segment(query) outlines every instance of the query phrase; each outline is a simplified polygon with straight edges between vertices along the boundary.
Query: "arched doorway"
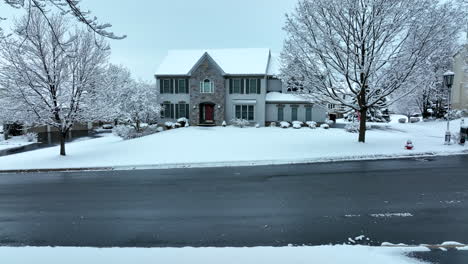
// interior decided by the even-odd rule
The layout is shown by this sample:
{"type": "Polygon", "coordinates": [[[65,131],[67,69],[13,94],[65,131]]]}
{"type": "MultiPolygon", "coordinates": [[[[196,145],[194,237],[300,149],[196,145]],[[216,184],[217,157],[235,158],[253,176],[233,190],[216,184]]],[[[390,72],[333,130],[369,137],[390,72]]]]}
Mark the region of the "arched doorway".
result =
{"type": "Polygon", "coordinates": [[[214,103],[206,102],[205,103],[201,103],[199,106],[200,111],[200,122],[198,123],[205,125],[214,125],[215,123],[215,105],[214,103]]]}

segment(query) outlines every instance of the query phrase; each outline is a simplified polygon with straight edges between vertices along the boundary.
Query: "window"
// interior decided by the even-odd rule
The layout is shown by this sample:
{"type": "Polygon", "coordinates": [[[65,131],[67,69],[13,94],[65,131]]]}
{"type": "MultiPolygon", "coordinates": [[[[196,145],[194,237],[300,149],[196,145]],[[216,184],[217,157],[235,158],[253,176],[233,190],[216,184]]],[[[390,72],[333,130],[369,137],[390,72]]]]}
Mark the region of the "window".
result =
{"type": "Polygon", "coordinates": [[[173,108],[173,104],[172,104],[169,102],[164,102],[162,105],[163,108],[161,113],[161,117],[169,119],[170,118],[174,118],[173,108]]]}
{"type": "Polygon", "coordinates": [[[284,119],[284,106],[278,106],[278,112],[277,121],[283,121],[284,119]]]}
{"type": "Polygon", "coordinates": [[[298,119],[298,107],[296,106],[291,106],[291,115],[292,121],[297,121],[298,119]]]}
{"type": "Polygon", "coordinates": [[[187,86],[187,80],[183,79],[179,79],[178,81],[177,79],[177,91],[178,89],[177,93],[188,93],[188,90],[186,86],[187,86]]]}
{"type": "Polygon", "coordinates": [[[257,93],[257,79],[249,79],[249,93],[257,93]]]}
{"type": "Polygon", "coordinates": [[[306,106],[306,121],[312,121],[312,107],[310,106],[306,106]]]}
{"type": "Polygon", "coordinates": [[[206,79],[200,83],[200,92],[203,93],[214,93],[214,88],[213,83],[208,79],[206,79]]]}
{"type": "Polygon", "coordinates": [[[335,104],[328,104],[328,109],[335,109],[336,105],[335,107],[335,104]]]}
{"type": "Polygon", "coordinates": [[[168,79],[164,79],[162,83],[163,85],[162,89],[162,93],[172,93],[171,84],[172,84],[172,80],[168,79]]]}
{"type": "Polygon", "coordinates": [[[244,119],[249,121],[253,121],[254,119],[254,106],[252,105],[236,105],[235,108],[235,115],[237,119],[244,119]]]}
{"type": "Polygon", "coordinates": [[[260,79],[247,79],[247,87],[246,93],[251,94],[256,94],[254,93],[260,94],[260,83],[261,85],[260,79]]]}
{"type": "Polygon", "coordinates": [[[232,92],[235,93],[239,94],[242,93],[241,88],[241,81],[243,80],[239,79],[233,79],[232,83],[233,87],[232,88],[232,92]]]}
{"type": "Polygon", "coordinates": [[[189,118],[189,105],[184,102],[180,102],[180,103],[175,105],[176,107],[176,119],[183,118],[189,118]]]}

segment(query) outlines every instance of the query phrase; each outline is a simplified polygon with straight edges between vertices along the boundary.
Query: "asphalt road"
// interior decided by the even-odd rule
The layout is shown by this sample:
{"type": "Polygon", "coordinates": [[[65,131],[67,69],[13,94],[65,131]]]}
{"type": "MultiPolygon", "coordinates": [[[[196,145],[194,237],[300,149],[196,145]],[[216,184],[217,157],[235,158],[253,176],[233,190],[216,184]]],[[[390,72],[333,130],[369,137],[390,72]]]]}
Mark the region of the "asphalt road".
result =
{"type": "Polygon", "coordinates": [[[379,245],[384,241],[409,244],[436,244],[445,241],[468,242],[468,156],[451,156],[423,159],[348,162],[278,166],[218,168],[91,172],[23,174],[0,174],[0,245],[130,247],[235,246],[252,246],[315,245],[344,243],[362,234],[364,239],[355,243],[379,245]]]}

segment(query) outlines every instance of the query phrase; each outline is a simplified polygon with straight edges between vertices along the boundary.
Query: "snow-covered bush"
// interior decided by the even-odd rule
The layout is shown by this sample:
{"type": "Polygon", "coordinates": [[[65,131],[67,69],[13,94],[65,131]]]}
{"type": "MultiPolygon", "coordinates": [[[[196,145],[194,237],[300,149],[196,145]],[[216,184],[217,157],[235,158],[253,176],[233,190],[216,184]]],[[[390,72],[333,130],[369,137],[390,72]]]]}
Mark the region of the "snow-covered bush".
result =
{"type": "Polygon", "coordinates": [[[132,134],[136,133],[135,132],[135,130],[133,127],[122,125],[118,125],[112,130],[113,134],[125,140],[130,139],[132,138],[132,134]]]}
{"type": "Polygon", "coordinates": [[[26,134],[25,137],[27,141],[28,142],[37,142],[38,140],[38,134],[36,133],[30,132],[26,134]]]}
{"type": "Polygon", "coordinates": [[[250,124],[248,120],[242,119],[234,119],[231,121],[233,125],[238,127],[242,128],[249,125],[250,124]]]}
{"type": "Polygon", "coordinates": [[[324,129],[328,129],[331,127],[327,124],[322,124],[320,127],[324,129]]]}
{"type": "Polygon", "coordinates": [[[156,128],[157,132],[163,132],[164,130],[164,128],[162,127],[158,127],[156,128]]]}
{"type": "Polygon", "coordinates": [[[451,118],[453,119],[457,119],[462,118],[468,116],[468,110],[452,110],[451,113],[451,118]]]}
{"type": "Polygon", "coordinates": [[[290,127],[290,123],[285,121],[281,121],[280,123],[280,127],[283,128],[289,128],[290,127]]]}
{"type": "Polygon", "coordinates": [[[277,126],[276,122],[271,122],[270,125],[270,127],[276,127],[277,126]]]}
{"type": "Polygon", "coordinates": [[[411,117],[410,119],[410,123],[416,123],[421,121],[422,120],[418,117],[411,117]]]}
{"type": "Polygon", "coordinates": [[[303,122],[299,121],[294,121],[292,122],[293,128],[298,129],[302,128],[303,122]]]}
{"type": "Polygon", "coordinates": [[[355,122],[351,123],[349,123],[345,125],[344,129],[348,132],[353,133],[358,133],[359,131],[359,123],[355,122]]]}
{"type": "Polygon", "coordinates": [[[174,127],[174,123],[172,122],[168,121],[164,123],[164,125],[166,128],[167,129],[172,129],[174,127]]]}
{"type": "Polygon", "coordinates": [[[336,123],[332,120],[326,119],[325,121],[325,125],[326,124],[330,126],[336,123]]]}
{"type": "Polygon", "coordinates": [[[402,118],[398,119],[398,122],[403,124],[407,122],[407,118],[402,118]]]}
{"type": "Polygon", "coordinates": [[[260,128],[260,124],[258,122],[255,126],[256,128],[260,128]]]}
{"type": "Polygon", "coordinates": [[[182,124],[178,122],[173,124],[173,128],[178,128],[182,127],[182,124]]]}
{"type": "Polygon", "coordinates": [[[186,122],[184,127],[190,127],[190,126],[189,122],[186,122]]]}
{"type": "Polygon", "coordinates": [[[177,123],[179,123],[181,127],[185,127],[186,126],[184,125],[188,123],[188,119],[184,117],[185,118],[181,118],[177,119],[177,123]]]}
{"type": "Polygon", "coordinates": [[[223,127],[226,127],[227,125],[226,121],[223,121],[222,124],[223,127]]]}
{"type": "Polygon", "coordinates": [[[113,130],[113,134],[120,137],[125,140],[127,140],[141,137],[146,136],[160,132],[163,128],[156,125],[148,126],[142,129],[138,132],[135,127],[123,125],[118,125],[120,126],[116,126],[113,130]]]}
{"type": "Polygon", "coordinates": [[[314,121],[307,121],[306,124],[308,127],[313,129],[317,128],[317,123],[314,121]]]}

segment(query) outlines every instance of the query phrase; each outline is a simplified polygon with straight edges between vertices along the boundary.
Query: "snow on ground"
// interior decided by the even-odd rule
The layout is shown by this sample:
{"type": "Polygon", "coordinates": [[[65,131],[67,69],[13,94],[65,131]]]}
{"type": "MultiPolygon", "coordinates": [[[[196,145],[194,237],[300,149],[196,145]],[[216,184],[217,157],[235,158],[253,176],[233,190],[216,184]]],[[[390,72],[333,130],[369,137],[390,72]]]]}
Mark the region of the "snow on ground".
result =
{"type": "MultiPolygon", "coordinates": [[[[67,144],[67,157],[59,157],[59,148],[55,147],[7,156],[0,158],[0,170],[32,169],[117,167],[127,169],[136,166],[143,168],[197,167],[239,165],[259,165],[300,163],[322,161],[382,158],[414,155],[419,154],[450,154],[468,151],[468,146],[450,145],[443,145],[446,123],[441,121],[410,124],[393,123],[367,131],[367,144],[357,143],[357,134],[348,132],[340,128],[323,129],[319,128],[285,129],[268,127],[260,128],[216,127],[192,127],[175,129],[136,139],[125,141],[113,135],[105,137],[67,144]],[[407,139],[411,139],[416,149],[410,151],[403,149],[407,139]]],[[[452,121],[452,128],[460,127],[460,121],[452,121]]]]}
{"type": "MultiPolygon", "coordinates": [[[[16,148],[32,144],[36,143],[34,142],[28,142],[25,136],[18,136],[17,137],[13,137],[8,139],[9,140],[3,140],[3,138],[0,139],[0,150],[5,150],[9,149],[16,148]]],[[[0,135],[0,137],[3,137],[3,135],[0,135]]]]}
{"type": "Polygon", "coordinates": [[[240,263],[247,264],[265,263],[270,264],[305,264],[316,263],[339,264],[353,263],[368,264],[408,264],[425,263],[411,258],[406,255],[411,252],[429,251],[424,247],[406,248],[390,247],[392,248],[360,246],[342,246],[293,247],[285,247],[279,248],[267,247],[245,248],[110,248],[106,249],[90,248],[47,248],[25,247],[12,248],[8,247],[0,247],[0,255],[3,263],[14,264],[46,263],[51,264],[111,263],[115,264],[126,263],[136,263],[140,264],[161,263],[194,264],[200,263],[207,264],[236,264],[240,263]]]}

